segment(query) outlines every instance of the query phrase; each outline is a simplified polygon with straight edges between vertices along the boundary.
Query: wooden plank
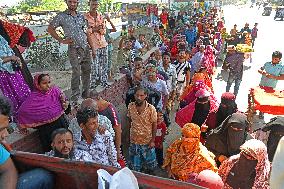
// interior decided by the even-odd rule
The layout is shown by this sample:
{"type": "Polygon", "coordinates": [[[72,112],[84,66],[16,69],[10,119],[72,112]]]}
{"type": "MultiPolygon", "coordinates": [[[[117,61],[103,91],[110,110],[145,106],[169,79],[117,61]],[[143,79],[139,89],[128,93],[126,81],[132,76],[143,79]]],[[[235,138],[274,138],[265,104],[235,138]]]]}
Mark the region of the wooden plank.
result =
{"type": "MultiPolygon", "coordinates": [[[[65,189],[78,189],[85,188],[83,189],[93,188],[97,188],[97,169],[104,169],[111,174],[113,174],[120,169],[112,167],[93,163],[80,161],[74,161],[58,158],[48,157],[43,155],[30,153],[26,152],[16,151],[12,151],[11,153],[13,161],[19,165],[23,165],[33,167],[41,167],[53,172],[56,176],[56,189],[60,189],[63,185],[65,189]]],[[[175,180],[157,177],[133,171],[133,172],[136,177],[141,188],[154,189],[173,189],[171,188],[180,189],[199,189],[203,188],[189,183],[177,181],[175,180]]]]}

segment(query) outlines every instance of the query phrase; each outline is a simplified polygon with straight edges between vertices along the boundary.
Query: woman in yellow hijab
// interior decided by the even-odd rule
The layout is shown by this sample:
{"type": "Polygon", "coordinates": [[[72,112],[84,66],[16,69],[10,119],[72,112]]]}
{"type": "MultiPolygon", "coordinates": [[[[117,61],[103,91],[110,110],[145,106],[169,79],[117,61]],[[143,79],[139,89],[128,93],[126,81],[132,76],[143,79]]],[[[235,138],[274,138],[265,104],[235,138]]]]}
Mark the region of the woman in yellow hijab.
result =
{"type": "Polygon", "coordinates": [[[200,129],[198,125],[191,123],[187,123],[182,129],[182,135],[183,137],[177,140],[172,144],[170,146],[167,150],[165,158],[163,167],[167,170],[168,176],[181,181],[186,181],[190,179],[190,174],[195,173],[199,173],[204,170],[211,170],[217,173],[218,169],[214,160],[214,155],[203,146],[200,142],[200,129]]]}

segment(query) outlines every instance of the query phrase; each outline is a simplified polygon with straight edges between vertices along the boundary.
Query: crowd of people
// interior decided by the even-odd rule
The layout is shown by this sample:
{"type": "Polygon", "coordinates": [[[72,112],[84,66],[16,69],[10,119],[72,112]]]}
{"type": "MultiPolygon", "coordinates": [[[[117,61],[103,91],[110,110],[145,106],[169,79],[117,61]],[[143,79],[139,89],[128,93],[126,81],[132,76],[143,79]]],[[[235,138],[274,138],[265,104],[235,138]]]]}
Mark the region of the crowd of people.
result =
{"type": "MultiPolygon", "coordinates": [[[[43,73],[35,75],[33,80],[19,51],[19,46],[28,47],[35,40],[28,28],[2,21],[0,23],[1,30],[0,37],[0,138],[3,142],[7,134],[9,118],[16,123],[21,134],[28,134],[28,128],[38,129],[42,148],[46,156],[64,158],[76,161],[87,161],[120,168],[127,166],[132,170],[154,175],[161,169],[165,170],[169,178],[192,183],[211,188],[268,188],[272,162],[275,153],[278,160],[276,149],[283,132],[283,117],[274,118],[260,130],[264,132],[270,131],[267,141],[253,133],[246,114],[239,111],[236,101],[243,73],[243,64],[246,58],[251,58],[250,53],[244,52],[237,48],[238,43],[253,47],[257,38],[257,22],[251,30],[247,23],[239,32],[236,24],[229,34],[224,25],[225,20],[222,11],[215,7],[206,7],[185,12],[178,12],[177,16],[164,9],[153,27],[153,34],[148,42],[145,34],[136,35],[135,28],[131,25],[122,28],[116,67],[127,76],[130,88],[127,92],[125,103],[127,108],[128,127],[122,125],[120,114],[115,106],[106,100],[95,90],[97,86],[110,87],[108,81],[112,75],[112,42],[108,35],[116,30],[110,19],[98,12],[99,0],[90,0],[90,11],[84,15],[77,12],[78,0],[66,0],[68,9],[55,16],[48,28],[50,35],[63,44],[67,44],[69,60],[72,66],[71,95],[69,100],[57,86],[51,85],[50,75],[43,73]],[[220,63],[230,72],[226,88],[220,100],[214,93],[213,81],[217,67],[220,63]],[[173,123],[181,127],[182,135],[166,148],[163,142],[173,123]],[[129,144],[121,144],[122,128],[130,130],[129,144]],[[152,46],[156,49],[145,62],[140,56],[149,51],[152,46]],[[55,31],[57,27],[63,27],[64,38],[55,31]],[[235,84],[233,93],[229,92],[233,83],[235,84]],[[123,152],[122,147],[127,147],[129,153],[123,152]],[[110,23],[111,29],[106,28],[106,22],[110,23]],[[82,94],[79,86],[82,78],[82,94]],[[175,120],[169,118],[174,114],[175,120]],[[79,103],[80,97],[84,100],[79,103]]],[[[22,176],[17,177],[17,172],[7,150],[1,144],[0,149],[0,176],[4,175],[0,185],[4,188],[15,188],[18,179],[18,188],[52,188],[54,178],[51,173],[40,168],[23,174],[38,176],[37,183],[30,179],[28,187],[21,184],[22,176]]],[[[284,66],[281,61],[282,55],[278,50],[272,53],[272,61],[264,64],[259,71],[261,78],[260,87],[275,89],[278,80],[284,80],[284,66]]],[[[272,172],[278,168],[272,167],[272,172]]]]}

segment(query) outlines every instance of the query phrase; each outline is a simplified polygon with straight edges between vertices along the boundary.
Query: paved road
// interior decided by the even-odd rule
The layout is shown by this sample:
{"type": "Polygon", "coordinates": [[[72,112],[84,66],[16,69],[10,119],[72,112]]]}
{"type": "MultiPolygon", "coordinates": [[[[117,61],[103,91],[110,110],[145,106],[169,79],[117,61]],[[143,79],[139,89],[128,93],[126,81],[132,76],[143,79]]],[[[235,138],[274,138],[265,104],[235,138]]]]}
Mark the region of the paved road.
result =
{"type": "MultiPolygon", "coordinates": [[[[261,76],[257,71],[264,63],[271,60],[271,56],[272,52],[276,50],[280,50],[284,54],[284,36],[281,32],[283,33],[284,29],[284,22],[278,21],[274,21],[273,19],[275,12],[272,13],[270,17],[265,17],[261,15],[262,9],[259,10],[255,8],[249,9],[251,8],[246,7],[239,9],[236,7],[226,7],[224,10],[227,30],[229,30],[237,23],[239,31],[247,21],[250,25],[251,28],[255,22],[259,23],[259,36],[256,41],[255,47],[255,51],[252,56],[253,56],[253,63],[245,62],[245,70],[239,93],[237,97],[237,100],[240,110],[245,111],[247,107],[247,97],[249,89],[258,85],[260,80],[261,76]]],[[[221,94],[221,93],[225,91],[226,83],[222,81],[215,79],[214,82],[214,87],[218,98],[221,94]]],[[[284,81],[279,81],[277,88],[284,90],[284,81]]],[[[218,72],[220,73],[221,69],[219,67],[218,72]]],[[[233,90],[233,85],[230,89],[233,90]]]]}
{"type": "MultiPolygon", "coordinates": [[[[253,63],[245,62],[245,70],[243,78],[237,98],[238,107],[242,111],[247,111],[247,101],[249,89],[253,87],[258,86],[260,79],[260,75],[257,71],[264,63],[271,60],[271,55],[274,50],[279,50],[284,54],[284,35],[280,33],[284,31],[284,22],[278,21],[273,21],[274,11],[270,17],[265,17],[261,16],[262,10],[252,9],[245,7],[241,8],[230,6],[224,8],[227,30],[229,30],[237,23],[239,31],[243,27],[246,22],[248,22],[252,28],[255,22],[259,23],[259,36],[256,42],[255,47],[255,51],[253,54],[253,63]]],[[[169,135],[166,136],[165,144],[165,148],[180,136],[180,128],[174,122],[169,130],[169,135]]],[[[213,82],[215,94],[220,99],[222,93],[225,92],[226,82],[222,79],[217,79],[215,78],[213,82]]],[[[284,90],[284,81],[278,82],[278,89],[284,90]]],[[[265,122],[268,122],[272,115],[265,114],[265,122]]],[[[263,120],[256,119],[255,124],[259,125],[263,124],[263,120]]],[[[222,72],[220,66],[217,70],[218,73],[222,72]]],[[[171,117],[173,123],[174,121],[174,114],[171,117]]],[[[233,93],[233,85],[231,89],[233,93]]]]}

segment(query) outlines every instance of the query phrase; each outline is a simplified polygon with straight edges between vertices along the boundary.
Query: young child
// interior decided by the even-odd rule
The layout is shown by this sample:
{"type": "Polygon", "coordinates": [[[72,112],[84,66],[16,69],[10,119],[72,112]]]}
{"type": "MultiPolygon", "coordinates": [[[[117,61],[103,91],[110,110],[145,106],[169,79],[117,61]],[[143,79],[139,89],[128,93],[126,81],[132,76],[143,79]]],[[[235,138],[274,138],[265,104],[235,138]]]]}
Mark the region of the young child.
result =
{"type": "Polygon", "coordinates": [[[161,109],[157,109],[157,131],[155,141],[155,150],[157,162],[159,167],[161,167],[163,164],[163,143],[166,132],[166,125],[164,121],[163,114],[161,109]]]}

